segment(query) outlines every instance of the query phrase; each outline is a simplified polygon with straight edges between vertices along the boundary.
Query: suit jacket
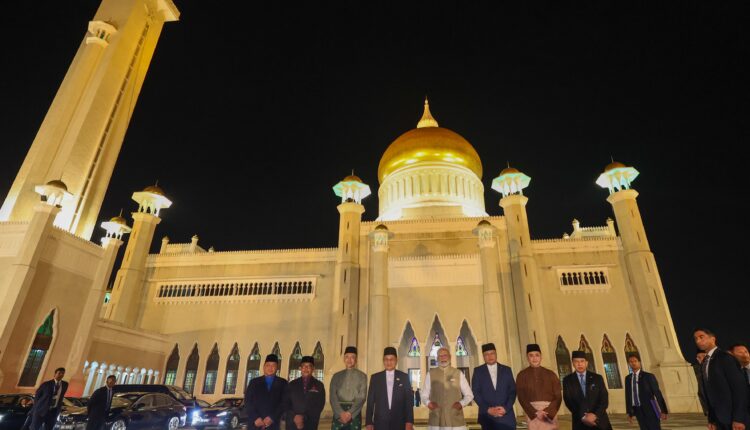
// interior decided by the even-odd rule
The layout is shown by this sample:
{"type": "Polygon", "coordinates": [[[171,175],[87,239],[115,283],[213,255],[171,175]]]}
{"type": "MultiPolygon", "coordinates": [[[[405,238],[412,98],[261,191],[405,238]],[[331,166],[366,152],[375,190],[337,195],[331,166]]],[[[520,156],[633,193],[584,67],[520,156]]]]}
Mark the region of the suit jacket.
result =
{"type": "MultiPolygon", "coordinates": [[[[657,379],[653,374],[640,370],[637,384],[638,386],[639,402],[642,407],[653,408],[651,400],[656,399],[662,414],[668,414],[668,410],[664,399],[659,387],[657,379]]],[[[625,380],[625,393],[626,411],[629,416],[634,416],[633,403],[633,385],[632,381],[635,374],[629,374],[625,380]]]]}
{"type": "Polygon", "coordinates": [[[580,421],[586,413],[594,413],[597,417],[597,428],[608,430],[612,429],[607,413],[608,403],[608,392],[603,379],[601,375],[591,372],[586,372],[586,394],[584,395],[580,386],[578,374],[574,371],[563,379],[563,395],[564,403],[571,412],[572,416],[573,429],[591,429],[580,421]]]}
{"type": "Polygon", "coordinates": [[[324,385],[320,381],[313,377],[308,381],[309,386],[307,391],[304,390],[304,386],[303,379],[300,377],[290,382],[286,385],[284,397],[284,408],[286,416],[286,425],[288,430],[296,430],[296,426],[293,420],[295,415],[304,415],[304,430],[317,430],[321,413],[325,405],[326,398],[324,385]]]}
{"type": "Polygon", "coordinates": [[[52,404],[55,393],[55,386],[56,384],[54,380],[49,380],[40,385],[35,394],[33,408],[31,412],[34,415],[42,416],[47,414],[52,408],[59,414],[68,385],[67,381],[60,381],[61,387],[60,394],[55,405],[52,404]]]}
{"type": "Polygon", "coordinates": [[[251,430],[255,429],[254,422],[257,418],[263,419],[268,416],[273,420],[273,424],[267,429],[272,430],[278,430],[283,410],[283,397],[287,383],[286,379],[275,376],[269,391],[266,385],[265,376],[262,375],[251,380],[245,392],[245,410],[248,417],[248,429],[251,430]]]}
{"type": "Polygon", "coordinates": [[[474,396],[474,400],[477,404],[479,409],[478,414],[478,420],[481,425],[496,428],[516,428],[516,420],[513,408],[516,397],[516,387],[511,368],[507,366],[497,363],[497,377],[496,386],[493,387],[489,370],[486,364],[476,367],[473,372],[471,384],[474,396]],[[487,412],[489,407],[503,406],[507,413],[502,417],[493,417],[487,412]]]}
{"type": "Polygon", "coordinates": [[[388,404],[386,372],[382,371],[371,375],[368,391],[365,420],[367,425],[374,425],[375,430],[404,430],[406,423],[414,423],[413,410],[414,396],[408,375],[396,369],[395,371],[392,396],[390,409],[388,404]]]}
{"type": "MultiPolygon", "coordinates": [[[[91,396],[87,404],[88,420],[89,423],[101,424],[105,423],[111,407],[111,398],[109,404],[108,403],[109,389],[105,386],[97,389],[91,396]]],[[[114,395],[114,390],[111,394],[114,395]]]]}
{"type": "Polygon", "coordinates": [[[704,366],[701,370],[701,382],[704,388],[704,393],[709,410],[709,422],[730,425],[734,421],[748,424],[748,391],[746,379],[742,374],[735,358],[725,351],[718,349],[710,357],[706,355],[708,362],[708,379],[703,372],[704,366]]]}

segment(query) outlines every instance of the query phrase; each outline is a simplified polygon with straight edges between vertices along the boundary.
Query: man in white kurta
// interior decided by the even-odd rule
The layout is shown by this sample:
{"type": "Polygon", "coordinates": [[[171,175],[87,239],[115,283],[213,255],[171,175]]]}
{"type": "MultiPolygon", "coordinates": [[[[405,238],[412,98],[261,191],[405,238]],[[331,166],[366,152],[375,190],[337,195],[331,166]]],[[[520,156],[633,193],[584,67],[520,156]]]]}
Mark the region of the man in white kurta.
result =
{"type": "Polygon", "coordinates": [[[422,403],[427,406],[430,411],[428,425],[428,430],[467,430],[466,424],[463,413],[463,408],[471,402],[473,398],[472,389],[462,371],[450,366],[451,358],[449,349],[444,347],[437,350],[438,367],[430,369],[427,374],[421,392],[422,403]]]}

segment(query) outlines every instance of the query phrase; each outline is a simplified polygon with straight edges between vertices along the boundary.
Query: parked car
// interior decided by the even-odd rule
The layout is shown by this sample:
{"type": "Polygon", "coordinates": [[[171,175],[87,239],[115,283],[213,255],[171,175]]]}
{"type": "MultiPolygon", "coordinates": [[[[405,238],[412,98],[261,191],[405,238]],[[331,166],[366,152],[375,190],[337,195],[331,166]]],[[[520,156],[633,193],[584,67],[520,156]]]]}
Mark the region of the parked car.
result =
{"type": "Polygon", "coordinates": [[[201,429],[205,427],[221,427],[233,429],[238,429],[242,423],[247,422],[247,416],[244,409],[244,398],[223,398],[207,408],[203,408],[193,421],[192,419],[191,425],[197,429],[201,429]]]}
{"type": "Polygon", "coordinates": [[[26,394],[2,394],[0,397],[0,430],[17,430],[21,428],[33,404],[33,396],[26,394]]]}
{"type": "Polygon", "coordinates": [[[89,399],[89,397],[65,397],[64,400],[69,401],[71,405],[79,407],[84,407],[86,406],[89,399]]]}
{"type": "Polygon", "coordinates": [[[157,384],[118,384],[113,389],[113,393],[136,392],[147,392],[162,393],[170,396],[181,403],[186,407],[187,419],[188,424],[192,425],[192,418],[200,416],[200,412],[203,408],[210,407],[210,404],[201,400],[197,399],[180,387],[171,385],[157,384]]]}
{"type": "MultiPolygon", "coordinates": [[[[160,393],[129,392],[131,393],[118,393],[113,396],[110,412],[106,420],[106,429],[111,430],[132,430],[153,429],[176,430],[186,424],[186,409],[184,405],[170,396],[160,393]]],[[[59,417],[55,430],[79,430],[85,427],[88,417],[87,410],[84,406],[62,412],[59,417]]]]}

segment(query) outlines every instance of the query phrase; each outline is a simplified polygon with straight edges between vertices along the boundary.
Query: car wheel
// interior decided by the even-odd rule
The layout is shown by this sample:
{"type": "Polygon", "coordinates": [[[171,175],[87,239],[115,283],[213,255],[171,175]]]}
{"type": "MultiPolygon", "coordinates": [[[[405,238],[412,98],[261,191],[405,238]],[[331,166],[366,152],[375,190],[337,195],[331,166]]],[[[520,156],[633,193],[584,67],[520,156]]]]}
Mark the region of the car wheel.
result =
{"type": "Polygon", "coordinates": [[[111,427],[111,430],[126,430],[126,423],[122,420],[118,420],[114,422],[111,427]]]}
{"type": "Polygon", "coordinates": [[[239,418],[239,417],[233,415],[230,420],[229,422],[230,426],[232,429],[236,429],[239,428],[239,423],[240,425],[239,418]]]}
{"type": "Polygon", "coordinates": [[[167,430],[177,430],[179,427],[180,423],[180,419],[177,417],[171,417],[168,422],[167,430]]]}

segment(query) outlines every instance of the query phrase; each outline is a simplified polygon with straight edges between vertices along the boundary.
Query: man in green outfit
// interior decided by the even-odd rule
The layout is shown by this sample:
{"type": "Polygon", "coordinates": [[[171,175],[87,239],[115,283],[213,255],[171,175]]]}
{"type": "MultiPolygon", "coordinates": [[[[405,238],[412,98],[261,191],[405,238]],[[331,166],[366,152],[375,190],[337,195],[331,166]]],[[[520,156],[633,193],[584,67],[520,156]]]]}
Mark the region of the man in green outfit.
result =
{"type": "Polygon", "coordinates": [[[357,348],[349,345],[345,350],[344,357],[345,369],[334,374],[330,386],[330,401],[334,416],[332,424],[332,430],[361,430],[361,412],[366,399],[367,391],[367,375],[356,368],[357,358],[357,348]]]}

